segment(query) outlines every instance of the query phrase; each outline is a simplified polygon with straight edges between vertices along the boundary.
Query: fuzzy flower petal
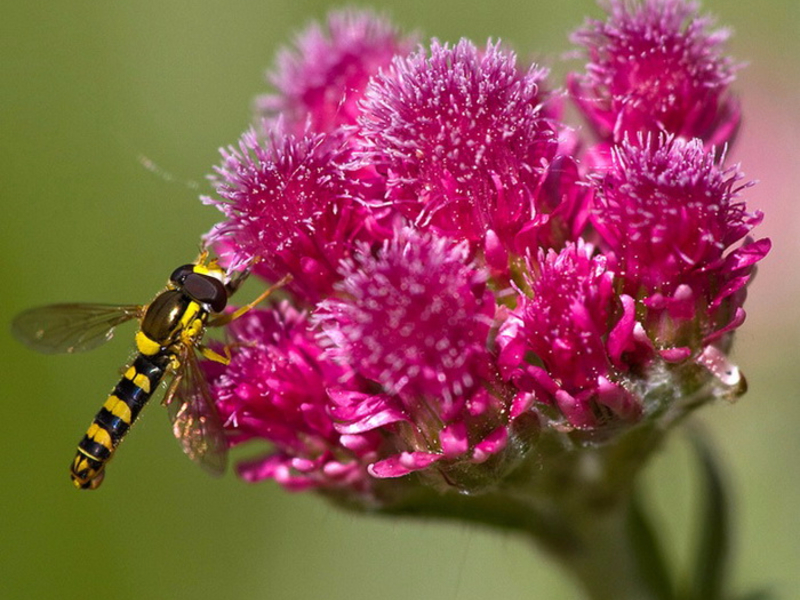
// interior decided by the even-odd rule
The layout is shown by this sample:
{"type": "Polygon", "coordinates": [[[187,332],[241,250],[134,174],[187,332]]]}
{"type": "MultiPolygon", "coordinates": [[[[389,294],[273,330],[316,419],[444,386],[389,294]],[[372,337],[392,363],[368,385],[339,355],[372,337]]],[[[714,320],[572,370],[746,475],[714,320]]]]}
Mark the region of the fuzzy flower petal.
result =
{"type": "Polygon", "coordinates": [[[374,253],[364,246],[351,260],[344,262],[342,282],[336,286],[341,296],[321,302],[315,316],[331,346],[331,355],[354,365],[362,375],[377,382],[390,393],[412,398],[429,396],[446,400],[474,387],[487,362],[486,342],[495,306],[485,287],[486,275],[469,263],[467,246],[448,239],[404,229],[374,253]]]}

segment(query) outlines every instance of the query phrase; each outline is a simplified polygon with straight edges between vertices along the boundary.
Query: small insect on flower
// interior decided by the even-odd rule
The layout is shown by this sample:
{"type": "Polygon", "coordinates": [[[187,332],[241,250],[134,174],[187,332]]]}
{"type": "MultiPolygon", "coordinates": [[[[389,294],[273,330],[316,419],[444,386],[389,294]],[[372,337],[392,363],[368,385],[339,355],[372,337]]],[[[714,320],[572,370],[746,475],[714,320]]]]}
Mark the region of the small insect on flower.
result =
{"type": "Polygon", "coordinates": [[[213,474],[224,473],[227,456],[227,445],[222,426],[194,351],[210,360],[227,364],[231,357],[222,355],[201,344],[206,327],[222,326],[241,316],[287,282],[285,278],[265,291],[253,301],[232,312],[223,312],[231,295],[238,289],[248,274],[248,270],[228,278],[223,269],[203,251],[195,263],[180,266],[172,273],[166,288],[147,305],[57,304],[30,309],[19,314],[12,322],[12,332],[19,341],[34,350],[47,354],[89,351],[111,339],[117,325],[138,318],[140,326],[135,338],[137,355],[96,416],[80,443],[70,469],[73,483],[79,489],[96,489],[102,482],[106,465],[155,390],[168,375],[172,378],[162,402],[168,409],[173,431],[188,456],[213,474]]]}

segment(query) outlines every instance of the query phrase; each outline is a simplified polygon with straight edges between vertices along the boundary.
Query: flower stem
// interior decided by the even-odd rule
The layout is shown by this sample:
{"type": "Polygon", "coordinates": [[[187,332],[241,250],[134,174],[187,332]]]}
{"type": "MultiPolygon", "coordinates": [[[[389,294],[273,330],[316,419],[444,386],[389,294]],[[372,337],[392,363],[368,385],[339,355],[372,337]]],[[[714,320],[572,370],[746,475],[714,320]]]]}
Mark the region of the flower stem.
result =
{"type": "Polygon", "coordinates": [[[540,438],[533,453],[494,489],[472,494],[457,491],[453,488],[439,489],[410,477],[400,494],[396,478],[381,491],[377,512],[386,515],[440,518],[474,522],[524,534],[551,556],[580,583],[590,600],[668,600],[671,596],[668,583],[652,566],[661,566],[661,557],[646,554],[658,554],[655,544],[637,544],[633,525],[636,507],[633,503],[633,479],[661,438],[663,431],[654,426],[643,426],[629,431],[614,443],[598,446],[589,445],[581,446],[564,434],[551,434],[540,438]]]}
{"type": "Polygon", "coordinates": [[[579,581],[590,599],[595,600],[663,600],[669,597],[669,590],[654,588],[642,571],[643,557],[637,555],[637,549],[632,539],[627,505],[621,506],[602,514],[596,515],[581,528],[579,542],[573,550],[568,552],[550,552],[564,568],[579,581]]]}

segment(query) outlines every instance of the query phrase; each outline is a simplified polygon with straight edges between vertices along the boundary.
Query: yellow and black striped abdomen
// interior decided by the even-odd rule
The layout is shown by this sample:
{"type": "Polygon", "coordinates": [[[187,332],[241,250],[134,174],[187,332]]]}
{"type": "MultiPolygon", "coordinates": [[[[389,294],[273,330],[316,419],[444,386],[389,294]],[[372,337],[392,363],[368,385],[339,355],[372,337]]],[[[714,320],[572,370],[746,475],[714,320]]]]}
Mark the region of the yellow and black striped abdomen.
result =
{"type": "Polygon", "coordinates": [[[105,466],[139,414],[163,378],[172,360],[171,355],[166,351],[149,356],[139,354],[114,389],[98,413],[78,446],[77,453],[71,465],[71,475],[74,485],[81,489],[96,489],[103,480],[105,466]]]}

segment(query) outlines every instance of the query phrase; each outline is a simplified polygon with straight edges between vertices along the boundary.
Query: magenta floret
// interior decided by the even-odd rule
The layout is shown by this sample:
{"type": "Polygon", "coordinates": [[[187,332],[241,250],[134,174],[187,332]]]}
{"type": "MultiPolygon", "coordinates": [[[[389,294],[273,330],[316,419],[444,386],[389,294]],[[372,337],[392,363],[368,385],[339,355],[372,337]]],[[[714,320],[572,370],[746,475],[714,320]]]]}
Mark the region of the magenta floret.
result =
{"type": "Polygon", "coordinates": [[[212,179],[219,199],[206,198],[206,202],[213,204],[227,217],[208,234],[207,242],[215,246],[230,268],[235,270],[252,266],[253,270],[268,279],[275,281],[288,274],[294,277],[290,287],[301,295],[313,300],[330,290],[337,277],[338,261],[348,255],[359,232],[364,230],[365,210],[359,202],[362,182],[345,166],[351,155],[339,137],[308,133],[300,138],[278,129],[266,140],[260,140],[253,129],[243,135],[238,146],[222,150],[223,160],[212,179]]]}
{"type": "Polygon", "coordinates": [[[646,0],[640,4],[622,0],[610,0],[608,21],[591,20],[573,36],[573,41],[584,48],[589,60],[584,73],[571,75],[568,84],[571,95],[601,140],[616,143],[643,133],[668,133],[688,138],[700,137],[708,147],[732,141],[740,121],[740,107],[728,93],[728,88],[734,77],[736,65],[720,48],[730,35],[726,30],[709,30],[713,23],[710,18],[697,16],[698,4],[685,0],[646,0]]]}
{"type": "Polygon", "coordinates": [[[352,366],[359,375],[378,385],[386,393],[367,395],[357,392],[338,392],[334,411],[339,432],[364,432],[387,428],[402,441],[394,443],[407,449],[370,467],[370,472],[377,477],[394,477],[426,467],[437,461],[462,459],[481,462],[503,445],[496,439],[492,445],[487,438],[504,438],[506,434],[494,431],[506,420],[506,400],[489,396],[484,388],[496,380],[488,339],[497,304],[486,286],[487,273],[470,261],[467,244],[406,228],[398,231],[376,251],[364,246],[350,261],[343,262],[343,281],[336,286],[337,296],[319,303],[316,318],[332,359],[352,366]]]}
{"type": "Polygon", "coordinates": [[[540,252],[537,264],[532,270],[536,273],[529,282],[531,298],[522,297],[516,317],[509,320],[500,332],[499,342],[503,348],[501,359],[505,375],[523,391],[531,394],[530,401],[555,406],[571,427],[586,428],[601,426],[613,419],[635,420],[641,414],[641,406],[619,378],[627,367],[621,359],[622,351],[631,351],[637,346],[632,325],[631,303],[617,295],[615,277],[605,256],[595,254],[592,246],[580,242],[568,245],[561,251],[540,252]],[[533,360],[522,358],[529,353],[534,354],[533,360]]]}
{"type": "Polygon", "coordinates": [[[325,300],[319,306],[316,317],[325,335],[332,343],[332,353],[344,362],[352,362],[363,375],[379,383],[391,393],[413,398],[422,395],[446,400],[474,387],[486,369],[486,343],[495,308],[493,297],[486,287],[487,273],[470,263],[466,244],[454,244],[452,240],[404,229],[373,254],[369,248],[363,248],[350,260],[343,263],[343,281],[337,285],[340,297],[325,300]]]}
{"type": "Polygon", "coordinates": [[[359,105],[368,81],[382,69],[387,67],[395,56],[411,51],[413,40],[403,36],[390,21],[369,11],[345,10],[331,13],[325,26],[314,24],[298,36],[292,49],[284,49],[279,53],[276,68],[267,76],[278,92],[263,96],[256,101],[259,114],[269,118],[279,114],[284,119],[288,130],[297,135],[302,135],[307,127],[316,132],[330,133],[343,126],[354,125],[360,113],[359,105]]]}
{"type": "Polygon", "coordinates": [[[271,441],[275,449],[261,457],[241,463],[237,469],[243,478],[251,482],[271,477],[292,491],[313,487],[329,489],[350,489],[366,494],[370,486],[366,468],[375,458],[381,442],[377,435],[366,433],[339,433],[329,415],[329,387],[351,381],[353,376],[347,365],[337,364],[327,359],[307,325],[306,317],[285,303],[272,310],[253,310],[229,326],[230,341],[237,345],[232,361],[225,369],[214,363],[206,363],[210,376],[210,384],[218,409],[230,433],[230,444],[235,445],[251,440],[271,441]]]}
{"type": "Polygon", "coordinates": [[[641,301],[655,314],[666,309],[672,321],[694,321],[703,336],[728,325],[737,315],[742,299],[731,301],[731,286],[740,289],[750,276],[755,262],[764,256],[768,247],[764,242],[745,241],[740,249],[732,249],[763,219],[760,212],[748,213],[738,193],[747,187],[737,166],[724,168],[714,154],[706,151],[701,140],[686,141],[664,136],[641,138],[636,145],[627,141],[614,149],[610,168],[597,176],[592,222],[606,246],[616,257],[621,291],[641,301]]]}
{"type": "Polygon", "coordinates": [[[537,200],[546,171],[557,150],[556,134],[544,106],[546,96],[541,88],[546,71],[535,66],[525,70],[517,67],[515,54],[490,43],[482,50],[464,39],[453,47],[433,41],[430,50],[421,50],[408,57],[397,57],[390,68],[376,77],[368,87],[360,122],[364,141],[363,160],[374,163],[386,179],[388,201],[419,227],[432,227],[446,236],[473,241],[480,240],[491,230],[507,248],[520,228],[537,214],[537,200]]]}

